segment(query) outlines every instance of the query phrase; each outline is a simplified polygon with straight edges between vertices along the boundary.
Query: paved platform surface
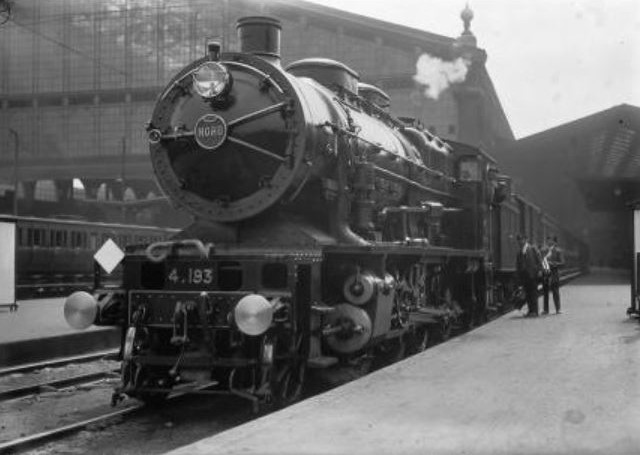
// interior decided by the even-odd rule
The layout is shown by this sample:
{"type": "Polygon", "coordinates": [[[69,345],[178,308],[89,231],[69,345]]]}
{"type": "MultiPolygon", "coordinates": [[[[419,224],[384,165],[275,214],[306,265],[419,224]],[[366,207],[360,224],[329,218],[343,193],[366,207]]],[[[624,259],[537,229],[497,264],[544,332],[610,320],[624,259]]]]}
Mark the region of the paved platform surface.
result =
{"type": "Polygon", "coordinates": [[[574,280],[561,289],[565,314],[528,319],[514,312],[462,336],[354,382],[231,430],[171,452],[172,455],[223,454],[463,454],[475,455],[512,454],[640,454],[640,323],[625,316],[629,301],[629,282],[625,275],[594,275],[574,280]]]}
{"type": "Polygon", "coordinates": [[[119,340],[119,330],[107,327],[92,327],[84,331],[79,331],[72,328],[65,321],[63,311],[64,298],[59,298],[49,299],[28,300],[20,301],[18,311],[10,312],[8,308],[0,308],[0,367],[33,362],[58,357],[69,356],[117,347],[119,340]]]}

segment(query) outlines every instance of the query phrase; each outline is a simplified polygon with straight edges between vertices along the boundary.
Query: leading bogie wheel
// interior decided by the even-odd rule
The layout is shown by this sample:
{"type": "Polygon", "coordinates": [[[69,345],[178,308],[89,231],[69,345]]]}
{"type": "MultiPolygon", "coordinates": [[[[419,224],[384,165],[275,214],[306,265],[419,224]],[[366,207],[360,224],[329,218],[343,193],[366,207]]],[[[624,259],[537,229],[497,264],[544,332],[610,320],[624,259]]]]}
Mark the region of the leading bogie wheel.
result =
{"type": "MultiPolygon", "coordinates": [[[[295,341],[287,355],[275,360],[271,370],[270,381],[272,397],[274,405],[279,406],[284,406],[296,402],[301,398],[306,377],[306,364],[308,348],[308,339],[302,332],[296,335],[295,341]]],[[[284,351],[289,346],[280,346],[284,351]]]]}
{"type": "Polygon", "coordinates": [[[143,389],[158,389],[167,387],[166,385],[160,384],[158,378],[152,374],[146,369],[131,362],[123,362],[122,367],[122,381],[126,394],[131,397],[142,401],[147,405],[152,406],[162,404],[167,398],[169,394],[168,390],[154,391],[147,391],[143,389]]]}

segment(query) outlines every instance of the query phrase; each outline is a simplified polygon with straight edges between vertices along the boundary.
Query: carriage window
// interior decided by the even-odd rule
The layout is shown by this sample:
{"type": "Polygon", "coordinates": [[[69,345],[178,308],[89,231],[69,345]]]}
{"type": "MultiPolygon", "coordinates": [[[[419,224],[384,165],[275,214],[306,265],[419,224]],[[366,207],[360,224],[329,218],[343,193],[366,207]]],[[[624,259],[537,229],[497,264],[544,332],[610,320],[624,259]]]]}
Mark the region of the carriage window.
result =
{"type": "Polygon", "coordinates": [[[33,245],[36,246],[40,246],[41,242],[41,231],[38,229],[34,229],[33,232],[33,245]]]}
{"type": "Polygon", "coordinates": [[[27,230],[27,244],[29,245],[33,245],[33,240],[34,236],[33,233],[33,229],[29,228],[27,230]]]}
{"type": "Polygon", "coordinates": [[[262,284],[265,288],[272,289],[282,289],[287,287],[287,265],[280,263],[267,263],[262,268],[262,284]]]}
{"type": "Polygon", "coordinates": [[[98,234],[94,233],[92,233],[90,234],[89,243],[89,248],[92,250],[97,250],[98,240],[98,234]]]}

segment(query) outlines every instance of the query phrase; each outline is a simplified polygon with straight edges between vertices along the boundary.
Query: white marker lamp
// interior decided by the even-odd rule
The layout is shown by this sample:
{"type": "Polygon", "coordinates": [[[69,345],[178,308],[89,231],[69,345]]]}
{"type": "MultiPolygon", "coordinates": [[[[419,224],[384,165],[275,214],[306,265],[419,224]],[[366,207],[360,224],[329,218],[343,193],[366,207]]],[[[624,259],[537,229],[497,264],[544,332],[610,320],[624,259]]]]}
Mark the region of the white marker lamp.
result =
{"type": "Polygon", "coordinates": [[[257,336],[266,332],[271,325],[274,311],[273,307],[265,297],[257,294],[249,294],[241,299],[236,305],[234,311],[234,320],[239,330],[248,335],[253,336],[257,336]]]}
{"type": "Polygon", "coordinates": [[[70,326],[79,330],[85,329],[92,325],[95,321],[98,313],[98,304],[94,297],[90,294],[84,291],[77,291],[66,298],[64,305],[64,315],[65,319],[70,326]]]}

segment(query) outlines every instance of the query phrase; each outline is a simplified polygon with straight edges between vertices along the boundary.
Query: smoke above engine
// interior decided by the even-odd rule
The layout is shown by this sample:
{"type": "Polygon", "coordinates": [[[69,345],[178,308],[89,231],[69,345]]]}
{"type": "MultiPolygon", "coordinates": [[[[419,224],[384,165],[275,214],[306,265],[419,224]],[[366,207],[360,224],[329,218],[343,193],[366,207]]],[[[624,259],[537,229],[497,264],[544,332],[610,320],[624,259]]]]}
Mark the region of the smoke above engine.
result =
{"type": "Polygon", "coordinates": [[[424,96],[431,99],[438,99],[439,95],[452,84],[463,82],[467,75],[471,62],[467,59],[460,57],[452,61],[445,61],[437,57],[424,53],[419,58],[416,63],[416,73],[412,78],[421,86],[424,96]]]}

